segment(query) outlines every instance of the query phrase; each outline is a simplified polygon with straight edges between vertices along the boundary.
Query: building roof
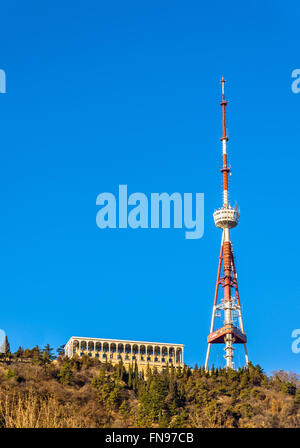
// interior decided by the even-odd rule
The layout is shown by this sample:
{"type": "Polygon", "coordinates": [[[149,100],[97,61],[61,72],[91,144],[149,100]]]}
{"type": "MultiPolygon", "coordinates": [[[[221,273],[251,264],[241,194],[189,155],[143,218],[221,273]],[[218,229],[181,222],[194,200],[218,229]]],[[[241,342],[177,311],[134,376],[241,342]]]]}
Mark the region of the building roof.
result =
{"type": "Polygon", "coordinates": [[[113,339],[104,338],[86,337],[72,336],[69,340],[66,345],[73,340],[76,339],[91,341],[107,342],[122,343],[131,343],[155,345],[160,345],[167,346],[167,345],[184,347],[184,344],[175,343],[163,342],[140,341],[134,340],[113,339]]]}

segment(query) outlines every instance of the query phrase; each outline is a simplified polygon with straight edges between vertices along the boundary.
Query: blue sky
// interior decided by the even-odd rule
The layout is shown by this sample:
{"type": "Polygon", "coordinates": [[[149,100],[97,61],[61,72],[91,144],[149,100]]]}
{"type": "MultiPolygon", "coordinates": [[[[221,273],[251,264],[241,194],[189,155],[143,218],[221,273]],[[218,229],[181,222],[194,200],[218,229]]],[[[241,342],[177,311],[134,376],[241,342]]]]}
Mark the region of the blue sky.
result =
{"type": "MultiPolygon", "coordinates": [[[[291,72],[299,66],[299,3],[295,1],[248,1],[247,6],[239,1],[175,1],[129,2],[80,1],[24,2],[12,0],[1,5],[0,32],[1,41],[0,66],[7,74],[7,94],[0,94],[0,193],[1,197],[0,244],[0,292],[1,304],[0,327],[6,331],[13,348],[50,344],[56,347],[66,342],[72,335],[185,343],[185,361],[191,365],[204,363],[211,314],[221,234],[213,225],[212,213],[221,203],[221,118],[219,78],[223,75],[227,80],[229,147],[231,202],[237,201],[241,211],[240,225],[232,233],[250,359],[269,372],[276,369],[299,371],[300,356],[291,352],[292,330],[300,328],[299,289],[299,131],[300,94],[291,93],[291,72]],[[104,191],[117,193],[119,184],[128,184],[128,193],[175,192],[203,192],[205,196],[205,231],[202,240],[186,240],[182,229],[99,230],[96,225],[96,196],[104,191]]],[[[212,359],[216,364],[223,362],[220,353],[212,359]]]]}

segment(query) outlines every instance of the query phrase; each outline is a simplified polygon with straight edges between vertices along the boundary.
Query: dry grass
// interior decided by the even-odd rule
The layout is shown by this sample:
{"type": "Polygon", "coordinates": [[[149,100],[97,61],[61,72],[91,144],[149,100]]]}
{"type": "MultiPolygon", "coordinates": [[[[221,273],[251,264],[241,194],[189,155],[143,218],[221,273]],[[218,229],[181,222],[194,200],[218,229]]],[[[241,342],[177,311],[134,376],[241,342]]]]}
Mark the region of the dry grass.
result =
{"type": "Polygon", "coordinates": [[[83,368],[79,371],[73,371],[72,385],[64,385],[58,380],[57,375],[61,366],[57,362],[45,367],[18,362],[0,363],[0,428],[87,428],[108,426],[111,418],[105,411],[104,407],[99,405],[97,398],[97,391],[91,387],[91,378],[100,371],[95,366],[88,369],[83,368]],[[14,374],[8,377],[8,368],[14,374]]]}
{"type": "Polygon", "coordinates": [[[71,408],[68,404],[62,406],[54,397],[40,398],[32,389],[24,394],[17,393],[9,391],[2,392],[0,399],[0,414],[1,426],[7,428],[63,428],[86,427],[85,422],[81,417],[72,415],[71,408]]]}

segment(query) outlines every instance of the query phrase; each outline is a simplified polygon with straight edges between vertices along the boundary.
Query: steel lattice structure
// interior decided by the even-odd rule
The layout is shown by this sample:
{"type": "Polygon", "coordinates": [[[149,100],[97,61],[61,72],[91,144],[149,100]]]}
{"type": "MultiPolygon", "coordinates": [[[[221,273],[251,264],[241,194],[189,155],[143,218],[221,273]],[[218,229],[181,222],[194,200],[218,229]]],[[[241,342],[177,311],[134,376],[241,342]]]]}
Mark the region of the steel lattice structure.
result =
{"type": "Polygon", "coordinates": [[[247,338],[244,329],[239,294],[236,271],[230,234],[230,230],[238,225],[239,217],[239,212],[236,206],[232,208],[229,203],[228,194],[228,176],[231,170],[227,163],[227,147],[228,137],[226,131],[226,107],[228,103],[225,99],[225,81],[222,76],[222,99],[221,103],[222,111],[222,125],[223,131],[221,140],[222,142],[222,151],[223,165],[221,169],[223,181],[223,206],[214,212],[214,220],[217,227],[222,229],[222,234],[221,245],[218,268],[211,323],[210,332],[207,338],[208,345],[205,366],[207,370],[211,346],[213,344],[224,344],[226,367],[233,368],[234,344],[243,344],[245,352],[246,366],[249,362],[246,344],[247,338]],[[215,320],[217,316],[224,318],[223,325],[215,330],[215,320]],[[219,297],[220,286],[224,292],[224,298],[219,297]]]}

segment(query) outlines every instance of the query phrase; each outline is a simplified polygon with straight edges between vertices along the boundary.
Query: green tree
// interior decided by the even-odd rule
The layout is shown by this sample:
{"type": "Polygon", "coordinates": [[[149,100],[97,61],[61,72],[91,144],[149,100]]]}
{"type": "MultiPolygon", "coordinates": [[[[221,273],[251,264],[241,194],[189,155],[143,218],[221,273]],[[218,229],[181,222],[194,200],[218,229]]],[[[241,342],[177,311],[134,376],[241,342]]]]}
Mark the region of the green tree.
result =
{"type": "Polygon", "coordinates": [[[16,358],[20,359],[21,358],[22,358],[24,354],[24,350],[20,345],[19,347],[15,353],[16,358]]]}
{"type": "Polygon", "coordinates": [[[131,365],[129,365],[128,374],[128,387],[131,388],[132,388],[133,383],[132,376],[132,369],[131,365]]]}
{"type": "Polygon", "coordinates": [[[11,358],[11,355],[10,344],[8,340],[7,336],[5,336],[5,341],[4,339],[3,347],[4,357],[7,358],[11,358]]]}
{"type": "Polygon", "coordinates": [[[5,354],[10,354],[11,352],[10,348],[10,344],[8,340],[8,338],[9,337],[5,336],[4,346],[5,354]]]}
{"type": "Polygon", "coordinates": [[[166,412],[161,412],[158,419],[158,427],[161,428],[168,428],[169,426],[170,418],[166,412]]]}
{"type": "Polygon", "coordinates": [[[118,379],[114,375],[109,372],[107,372],[103,369],[101,369],[97,377],[93,377],[91,384],[93,388],[94,386],[97,390],[98,399],[100,403],[106,406],[107,410],[111,411],[111,410],[115,409],[119,406],[120,402],[120,394],[122,387],[118,379]]]}
{"type": "Polygon", "coordinates": [[[188,423],[188,414],[185,410],[178,415],[174,416],[169,424],[169,427],[172,428],[186,428],[191,426],[188,423]]]}
{"type": "Polygon", "coordinates": [[[45,354],[46,353],[48,358],[51,360],[55,359],[55,357],[53,353],[53,348],[48,344],[46,344],[43,350],[43,354],[45,354]]]}
{"type": "Polygon", "coordinates": [[[64,363],[58,374],[58,376],[60,380],[61,383],[66,385],[70,385],[73,377],[73,373],[71,368],[69,364],[69,362],[64,362],[64,363]]]}
{"type": "Polygon", "coordinates": [[[53,347],[52,349],[48,343],[44,348],[41,354],[40,360],[41,362],[41,364],[46,365],[50,363],[55,357],[53,354],[53,347]]]}
{"type": "Polygon", "coordinates": [[[58,356],[64,356],[65,352],[64,350],[65,346],[65,344],[61,345],[61,346],[57,348],[56,353],[57,351],[58,356]]]}
{"type": "Polygon", "coordinates": [[[23,357],[27,359],[32,358],[32,350],[31,350],[28,348],[27,348],[24,350],[23,357]]]}
{"type": "Polygon", "coordinates": [[[147,385],[145,390],[141,392],[139,397],[141,405],[141,414],[156,422],[158,421],[160,414],[163,409],[166,410],[167,406],[166,405],[165,400],[168,394],[168,385],[166,377],[162,374],[158,374],[154,372],[154,373],[150,381],[147,381],[147,385]]]}
{"type": "Polygon", "coordinates": [[[129,415],[130,411],[130,409],[127,401],[125,400],[123,400],[121,406],[119,407],[119,411],[121,415],[123,422],[127,422],[126,421],[129,415]]]}
{"type": "Polygon", "coordinates": [[[32,364],[34,365],[38,365],[42,363],[42,359],[41,361],[42,355],[41,351],[38,346],[37,344],[31,351],[32,364]]]}
{"type": "Polygon", "coordinates": [[[118,364],[117,366],[116,373],[116,377],[121,380],[125,380],[124,379],[126,375],[124,374],[126,373],[124,365],[122,359],[121,359],[118,364]]]}
{"type": "Polygon", "coordinates": [[[133,372],[132,387],[134,391],[137,391],[139,382],[139,375],[138,368],[136,360],[135,362],[134,370],[133,372]]]}
{"type": "Polygon", "coordinates": [[[18,377],[17,372],[13,369],[9,367],[6,371],[5,375],[6,379],[17,379],[18,377]]]}
{"type": "Polygon", "coordinates": [[[295,385],[291,382],[284,382],[281,387],[281,391],[286,394],[292,395],[296,395],[297,389],[295,385]]]}

